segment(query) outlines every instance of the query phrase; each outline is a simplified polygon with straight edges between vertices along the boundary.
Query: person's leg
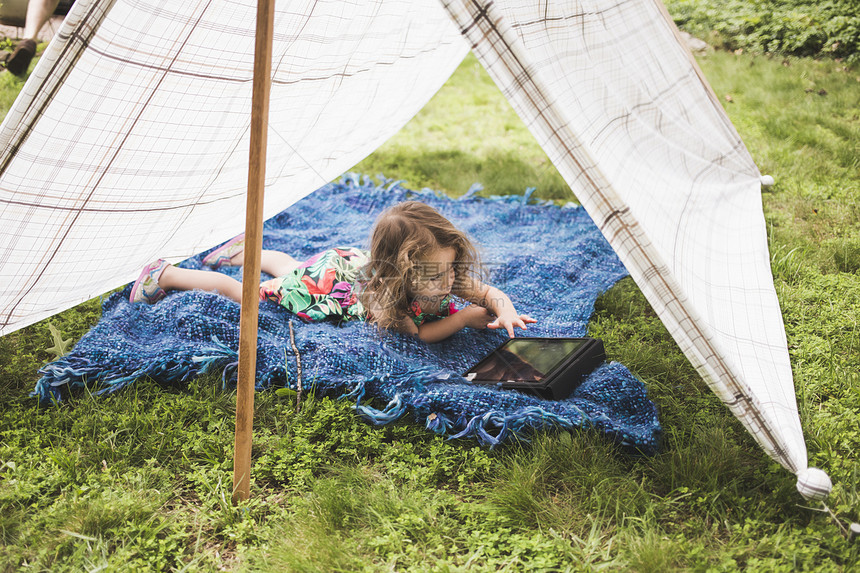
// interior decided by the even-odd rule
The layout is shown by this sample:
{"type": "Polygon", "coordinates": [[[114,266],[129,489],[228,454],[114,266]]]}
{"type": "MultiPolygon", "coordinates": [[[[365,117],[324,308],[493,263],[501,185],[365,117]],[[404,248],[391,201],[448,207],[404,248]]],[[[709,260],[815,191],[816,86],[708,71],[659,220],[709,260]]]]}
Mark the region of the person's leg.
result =
{"type": "Polygon", "coordinates": [[[289,255],[280,251],[263,250],[261,254],[261,270],[273,276],[278,277],[284,276],[298,268],[301,262],[289,255]]]}
{"type": "MultiPolygon", "coordinates": [[[[262,250],[261,255],[261,270],[276,277],[285,275],[298,267],[302,263],[284,252],[271,250],[262,250]]],[[[229,262],[225,262],[223,255],[220,258],[218,251],[214,252],[206,258],[217,262],[219,266],[242,266],[244,262],[244,248],[230,257],[229,262]]],[[[208,261],[204,258],[204,265],[208,261]]],[[[232,250],[237,249],[233,246],[232,250]]]]}
{"type": "Polygon", "coordinates": [[[30,0],[27,9],[23,38],[26,39],[37,40],[39,32],[55,11],[59,0],[30,0]]]}
{"type": "Polygon", "coordinates": [[[15,75],[23,75],[27,70],[31,61],[35,54],[39,32],[54,12],[59,0],[31,0],[28,4],[23,37],[14,50],[7,58],[5,62],[6,69],[15,75]]]}
{"type": "Polygon", "coordinates": [[[162,289],[185,290],[199,289],[224,295],[241,304],[242,292],[242,283],[222,273],[209,271],[179,268],[171,265],[165,268],[158,280],[158,284],[162,289]]]}

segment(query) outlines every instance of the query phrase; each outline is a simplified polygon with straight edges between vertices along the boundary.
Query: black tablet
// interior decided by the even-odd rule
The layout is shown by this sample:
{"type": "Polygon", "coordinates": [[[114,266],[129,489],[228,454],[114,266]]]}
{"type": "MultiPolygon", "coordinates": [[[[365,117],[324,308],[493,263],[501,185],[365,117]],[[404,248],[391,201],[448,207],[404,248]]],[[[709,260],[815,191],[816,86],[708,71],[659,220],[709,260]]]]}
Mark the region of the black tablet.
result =
{"type": "Polygon", "coordinates": [[[595,367],[606,359],[602,340],[591,338],[513,338],[508,340],[467,371],[463,376],[474,383],[498,385],[506,389],[515,389],[534,394],[547,399],[562,399],[567,397],[595,367]]]}

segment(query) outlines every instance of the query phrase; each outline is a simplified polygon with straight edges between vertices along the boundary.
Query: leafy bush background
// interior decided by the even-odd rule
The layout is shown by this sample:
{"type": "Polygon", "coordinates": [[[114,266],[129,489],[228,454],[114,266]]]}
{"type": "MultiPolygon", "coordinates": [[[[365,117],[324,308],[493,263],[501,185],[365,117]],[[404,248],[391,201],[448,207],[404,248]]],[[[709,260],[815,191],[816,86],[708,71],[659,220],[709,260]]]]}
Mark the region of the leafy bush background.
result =
{"type": "Polygon", "coordinates": [[[679,27],[696,36],[707,39],[710,43],[730,49],[742,48],[758,51],[804,56],[817,56],[826,55],[854,62],[860,61],[860,0],[665,0],[665,4],[679,27]]]}

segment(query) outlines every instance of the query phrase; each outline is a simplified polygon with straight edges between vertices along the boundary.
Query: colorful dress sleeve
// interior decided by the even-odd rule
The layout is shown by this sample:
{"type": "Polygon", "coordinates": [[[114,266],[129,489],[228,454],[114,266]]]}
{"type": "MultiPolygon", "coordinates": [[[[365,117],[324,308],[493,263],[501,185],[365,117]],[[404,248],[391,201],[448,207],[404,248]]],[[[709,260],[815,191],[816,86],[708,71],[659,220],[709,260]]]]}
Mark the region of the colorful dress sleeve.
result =
{"type": "Polygon", "coordinates": [[[413,301],[410,307],[410,317],[417,326],[421,326],[426,320],[437,320],[452,315],[458,311],[453,300],[453,295],[448,294],[440,303],[440,310],[438,313],[428,312],[424,312],[418,301],[413,301]]]}

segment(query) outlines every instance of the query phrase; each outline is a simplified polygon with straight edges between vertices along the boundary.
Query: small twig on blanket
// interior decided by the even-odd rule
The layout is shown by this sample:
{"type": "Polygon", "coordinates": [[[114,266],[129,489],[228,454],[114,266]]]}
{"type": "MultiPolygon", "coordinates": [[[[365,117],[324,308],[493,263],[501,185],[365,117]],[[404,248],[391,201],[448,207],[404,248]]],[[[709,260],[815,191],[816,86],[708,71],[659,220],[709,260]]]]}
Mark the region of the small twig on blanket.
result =
{"type": "Polygon", "coordinates": [[[302,382],[302,369],[300,355],[297,347],[295,343],[293,326],[292,322],[288,322],[290,338],[290,343],[296,359],[297,373],[297,388],[296,409],[296,413],[300,413],[300,407],[303,389],[302,382]]]}

